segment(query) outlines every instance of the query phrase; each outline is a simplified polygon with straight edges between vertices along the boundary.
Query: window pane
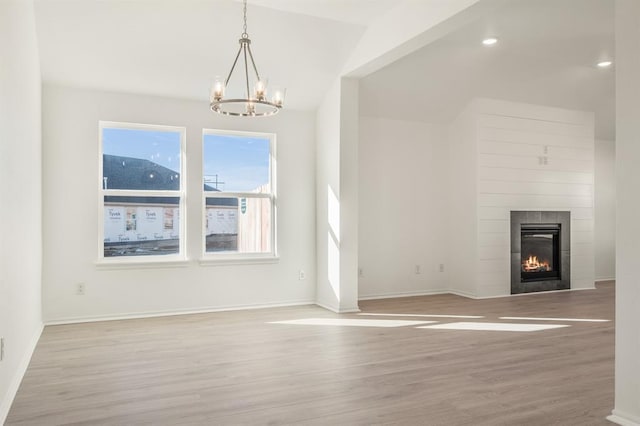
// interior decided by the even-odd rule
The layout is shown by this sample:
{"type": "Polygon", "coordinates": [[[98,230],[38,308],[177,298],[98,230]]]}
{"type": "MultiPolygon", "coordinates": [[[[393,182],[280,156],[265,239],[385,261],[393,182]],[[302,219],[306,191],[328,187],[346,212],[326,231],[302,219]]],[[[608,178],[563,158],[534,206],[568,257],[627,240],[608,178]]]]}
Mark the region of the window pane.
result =
{"type": "Polygon", "coordinates": [[[181,133],[174,131],[147,130],[116,128],[103,128],[102,133],[103,155],[103,174],[102,179],[103,189],[154,190],[180,190],[180,155],[181,133]]]}
{"type": "Polygon", "coordinates": [[[272,244],[271,239],[271,199],[246,197],[247,198],[206,198],[206,252],[267,253],[271,251],[272,244]]]}
{"type": "Polygon", "coordinates": [[[205,134],[203,153],[204,186],[206,191],[248,192],[267,193],[271,192],[270,183],[270,139],[263,137],[229,135],[205,134]]]}
{"type": "Polygon", "coordinates": [[[179,253],[180,232],[179,197],[110,197],[104,197],[104,257],[133,256],[162,255],[175,254],[179,253]]]}

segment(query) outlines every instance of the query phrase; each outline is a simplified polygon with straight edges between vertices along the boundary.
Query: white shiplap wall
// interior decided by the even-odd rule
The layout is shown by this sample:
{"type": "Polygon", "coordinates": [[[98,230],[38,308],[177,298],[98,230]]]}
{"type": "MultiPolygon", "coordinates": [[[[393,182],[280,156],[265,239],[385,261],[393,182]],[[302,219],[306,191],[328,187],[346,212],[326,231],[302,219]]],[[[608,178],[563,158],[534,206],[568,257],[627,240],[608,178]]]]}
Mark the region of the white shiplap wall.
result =
{"type": "Polygon", "coordinates": [[[510,294],[510,210],[554,210],[571,212],[571,288],[592,288],[594,284],[594,216],[593,212],[594,146],[593,113],[487,99],[476,99],[473,103],[477,149],[478,271],[476,294],[479,298],[510,294]]]}

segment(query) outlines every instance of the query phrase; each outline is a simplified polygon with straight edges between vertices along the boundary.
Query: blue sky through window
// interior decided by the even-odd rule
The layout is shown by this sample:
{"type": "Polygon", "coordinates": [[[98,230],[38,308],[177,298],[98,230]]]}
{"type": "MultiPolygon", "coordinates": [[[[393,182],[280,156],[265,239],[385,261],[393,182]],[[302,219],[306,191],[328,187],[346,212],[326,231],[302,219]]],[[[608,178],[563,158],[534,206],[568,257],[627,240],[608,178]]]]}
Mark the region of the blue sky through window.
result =
{"type": "Polygon", "coordinates": [[[179,132],[165,131],[158,131],[135,129],[109,128],[105,128],[102,135],[103,139],[103,153],[108,155],[121,156],[147,160],[163,166],[180,174],[180,143],[181,135],[179,132]]]}
{"type": "Polygon", "coordinates": [[[270,140],[266,138],[230,135],[206,134],[204,138],[203,161],[203,172],[208,185],[216,187],[214,180],[217,174],[218,181],[225,183],[217,185],[219,190],[226,191],[248,192],[252,191],[261,186],[269,183],[270,140]]]}

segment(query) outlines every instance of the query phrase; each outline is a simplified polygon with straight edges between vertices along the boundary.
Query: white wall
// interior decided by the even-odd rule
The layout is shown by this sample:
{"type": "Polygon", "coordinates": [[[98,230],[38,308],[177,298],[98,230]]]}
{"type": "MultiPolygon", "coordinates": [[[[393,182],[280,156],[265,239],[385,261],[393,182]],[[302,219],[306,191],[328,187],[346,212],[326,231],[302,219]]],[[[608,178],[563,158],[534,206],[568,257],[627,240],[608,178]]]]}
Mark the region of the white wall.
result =
{"type": "Polygon", "coordinates": [[[615,181],[615,141],[596,140],[595,149],[594,206],[595,227],[594,232],[595,274],[595,280],[608,280],[615,279],[615,231],[616,227],[615,216],[616,212],[615,207],[616,200],[615,181]]]}
{"type": "Polygon", "coordinates": [[[359,266],[362,271],[359,281],[359,299],[435,293],[446,291],[446,273],[439,272],[439,263],[445,263],[448,244],[446,224],[448,218],[446,174],[447,142],[446,128],[440,125],[366,117],[360,117],[359,158],[359,266]],[[415,266],[420,266],[420,273],[416,275],[415,266]]]}
{"type": "MultiPolygon", "coordinates": [[[[410,295],[446,291],[472,297],[490,297],[510,294],[510,210],[551,210],[570,211],[572,216],[572,253],[571,288],[593,288],[594,274],[594,155],[593,114],[534,105],[487,99],[476,99],[470,103],[448,127],[361,116],[360,151],[360,264],[363,274],[359,282],[361,298],[410,295]],[[415,265],[421,265],[422,274],[415,275],[415,265]],[[438,272],[439,263],[445,264],[445,273],[438,272]],[[541,164],[540,158],[546,158],[547,164],[541,164]]],[[[602,247],[609,260],[613,254],[610,247],[602,247]]],[[[610,166],[610,158],[603,156],[602,167],[610,166]]],[[[610,208],[611,200],[603,200],[603,208],[610,208]]],[[[611,225],[609,216],[602,221],[611,225]]]]}
{"type": "Polygon", "coordinates": [[[477,195],[477,167],[476,118],[472,103],[464,109],[448,128],[448,148],[446,159],[442,166],[446,168],[447,174],[444,180],[448,186],[448,206],[446,211],[447,219],[445,223],[449,230],[449,240],[446,246],[447,252],[447,260],[446,269],[449,274],[448,288],[453,292],[460,295],[471,297],[477,296],[476,273],[479,261],[478,250],[478,216],[477,195]]]}
{"type": "Polygon", "coordinates": [[[640,341],[638,324],[640,324],[640,285],[638,285],[638,260],[640,256],[640,222],[638,218],[640,210],[639,184],[640,180],[640,83],[640,3],[636,0],[616,0],[616,135],[616,305],[615,391],[615,407],[609,419],[621,425],[640,425],[640,341]]]}
{"type": "Polygon", "coordinates": [[[43,95],[44,269],[43,296],[45,321],[81,320],[132,315],[315,302],[315,279],[314,114],[286,110],[274,117],[251,120],[217,116],[209,111],[207,103],[136,95],[101,92],[45,85],[43,95]],[[187,130],[187,252],[190,262],[184,267],[137,269],[103,269],[94,264],[97,258],[98,186],[98,120],[185,126],[187,130]],[[196,261],[200,255],[202,223],[201,216],[202,161],[201,137],[203,128],[272,132],[277,134],[278,228],[279,263],[203,266],[196,261]],[[75,284],[86,283],[86,296],[75,295],[75,284]],[[299,269],[306,271],[306,280],[298,280],[299,269]]]}
{"type": "Polygon", "coordinates": [[[3,423],[27,366],[42,329],[41,312],[41,256],[42,248],[41,225],[41,81],[32,2],[24,1],[2,1],[0,6],[0,109],[0,221],[2,225],[0,237],[0,336],[5,338],[5,358],[0,363],[0,424],[3,423]]]}

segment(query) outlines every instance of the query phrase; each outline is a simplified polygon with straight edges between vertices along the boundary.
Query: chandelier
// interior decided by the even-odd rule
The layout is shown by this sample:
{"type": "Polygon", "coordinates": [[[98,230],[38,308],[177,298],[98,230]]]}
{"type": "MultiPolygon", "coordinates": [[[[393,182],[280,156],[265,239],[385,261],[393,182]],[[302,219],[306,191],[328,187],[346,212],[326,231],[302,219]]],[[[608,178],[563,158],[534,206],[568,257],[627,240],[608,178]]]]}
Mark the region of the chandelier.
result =
{"type": "Polygon", "coordinates": [[[267,98],[267,82],[261,79],[251,51],[250,41],[247,31],[247,0],[243,0],[243,15],[244,21],[243,32],[239,41],[240,47],[227,78],[223,80],[217,76],[211,89],[210,98],[210,107],[212,111],[223,115],[252,117],[257,116],[268,116],[276,114],[283,106],[285,90],[274,90],[271,98],[267,98]],[[225,92],[240,57],[244,65],[244,86],[241,90],[246,88],[245,97],[241,98],[225,98],[225,92]],[[250,67],[255,75],[255,82],[251,85],[250,72],[250,67]]]}

